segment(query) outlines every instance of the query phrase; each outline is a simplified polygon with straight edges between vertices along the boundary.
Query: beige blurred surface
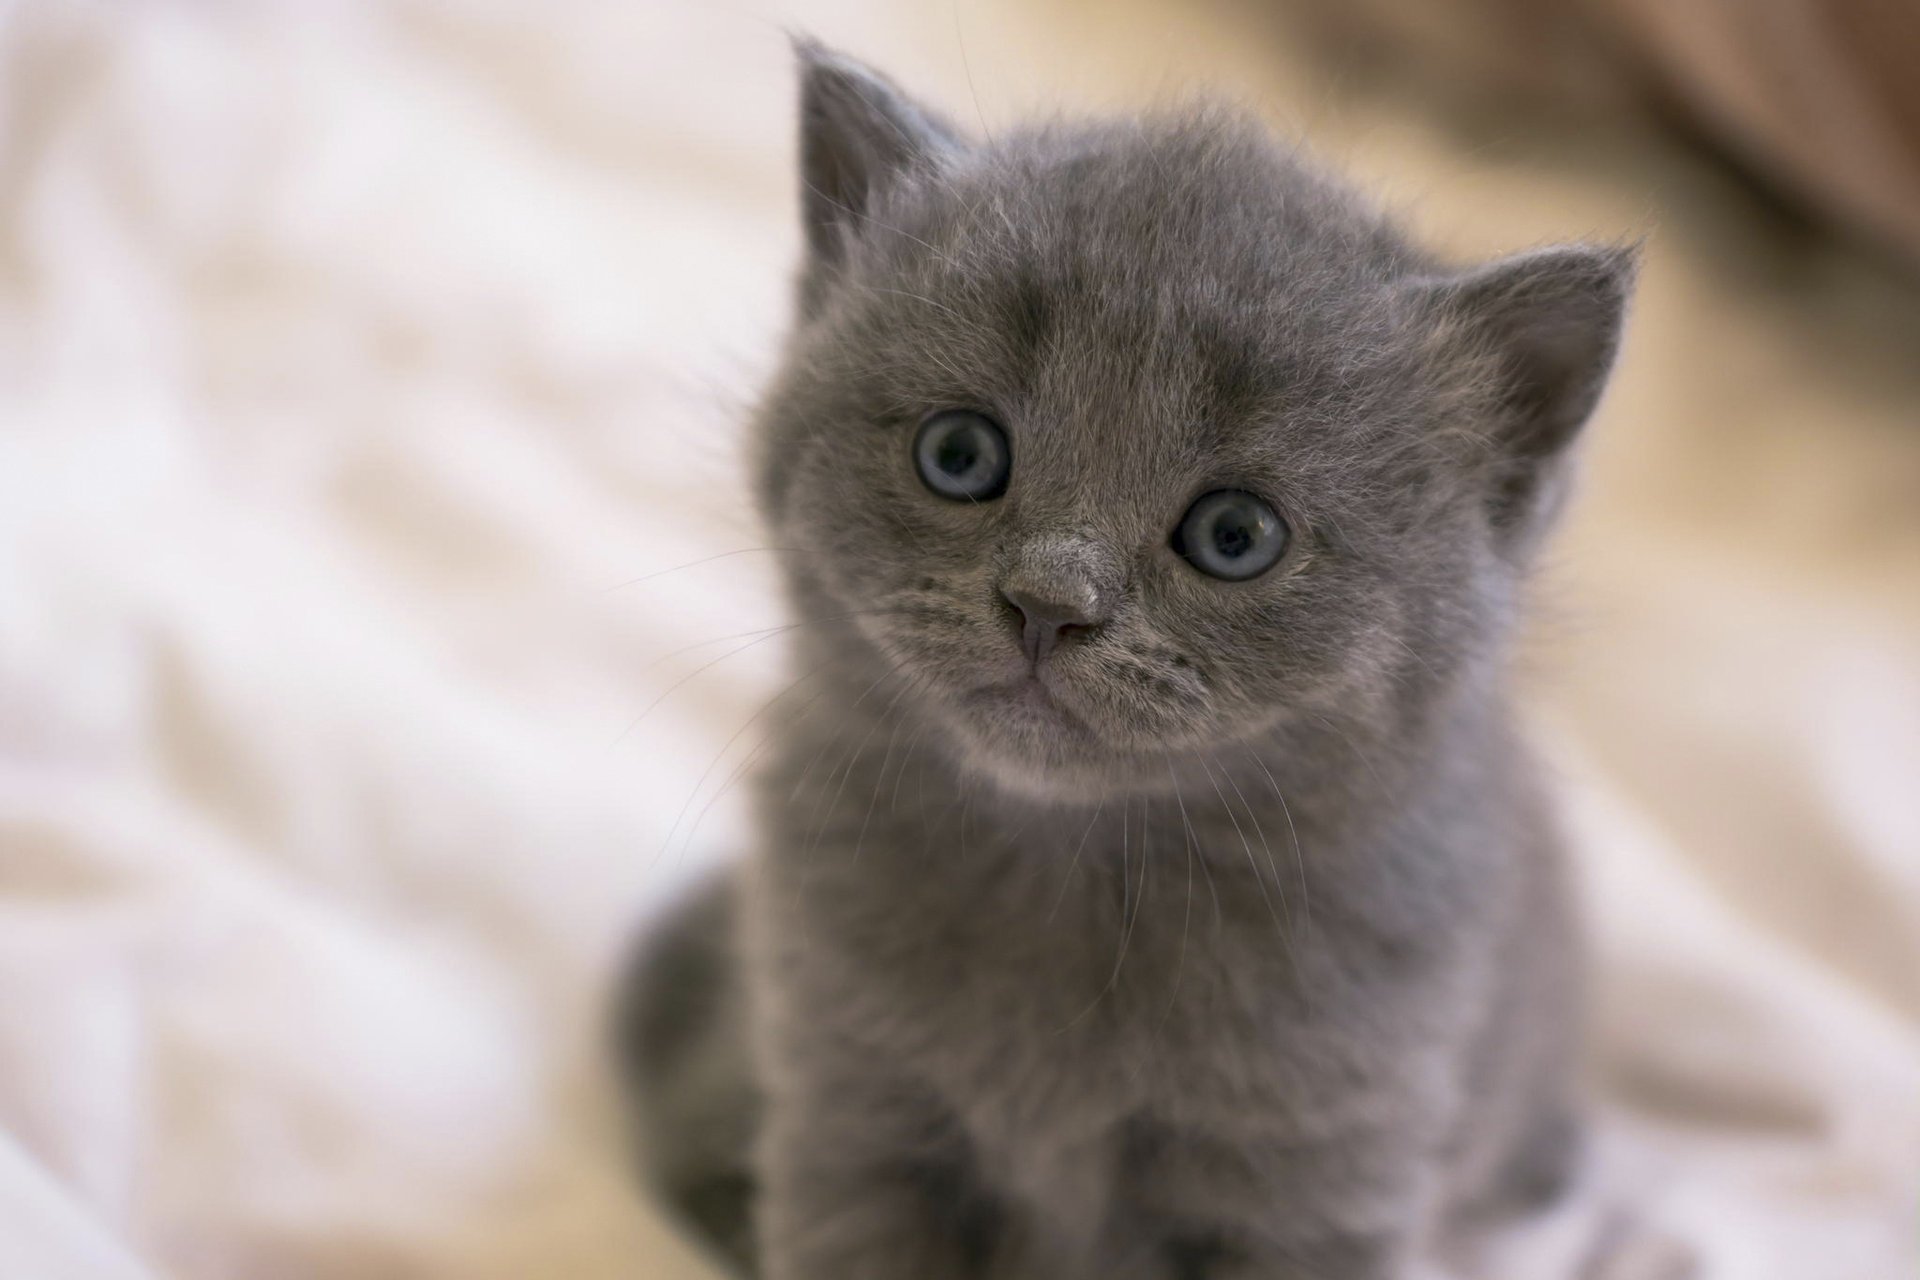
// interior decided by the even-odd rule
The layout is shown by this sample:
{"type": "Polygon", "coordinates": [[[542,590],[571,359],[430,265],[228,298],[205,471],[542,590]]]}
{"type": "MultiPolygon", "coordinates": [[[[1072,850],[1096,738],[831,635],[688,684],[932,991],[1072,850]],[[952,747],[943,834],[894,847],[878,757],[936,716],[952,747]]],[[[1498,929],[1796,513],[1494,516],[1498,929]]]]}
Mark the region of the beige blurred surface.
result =
{"type": "Polygon", "coordinates": [[[978,128],[1048,109],[1139,104],[1205,85],[1244,96],[1382,193],[1432,241],[1467,258],[1567,236],[1649,236],[1649,264],[1617,386],[1594,430],[1586,495],[1554,553],[1532,665],[1542,725],[1564,765],[1598,936],[1613,1186],[1697,1250],[1714,1280],[1909,1280],[1920,1268],[1920,303],[1866,262],[1807,239],[1650,138],[1568,135],[1542,119],[1459,121],[1317,68],[1259,8],[1159,0],[564,4],[416,0],[379,6],[0,6],[0,1277],[683,1277],[702,1274],[627,1192],[593,1045],[601,988],[631,923],[695,868],[745,839],[733,778],[758,741],[748,717],[778,683],[778,611],[732,464],[736,412],[771,353],[794,251],[786,26],[805,27],[874,59],[978,128]]]}
{"type": "Polygon", "coordinates": [[[1603,106],[1679,126],[1703,152],[1723,157],[1805,217],[1905,260],[1908,273],[1920,266],[1920,82],[1911,71],[1920,59],[1920,5],[1911,0],[1446,0],[1277,0],[1327,42],[1323,52],[1386,59],[1401,71],[1487,97],[1518,96],[1530,104],[1603,106]]]}

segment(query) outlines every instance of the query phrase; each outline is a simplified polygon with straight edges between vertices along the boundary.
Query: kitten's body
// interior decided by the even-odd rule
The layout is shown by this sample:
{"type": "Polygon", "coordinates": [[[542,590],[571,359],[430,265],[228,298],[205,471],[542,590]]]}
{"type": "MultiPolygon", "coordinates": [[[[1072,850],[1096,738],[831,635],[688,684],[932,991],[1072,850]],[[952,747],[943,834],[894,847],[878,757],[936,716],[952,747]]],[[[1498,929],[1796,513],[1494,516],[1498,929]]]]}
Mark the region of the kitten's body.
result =
{"type": "Polygon", "coordinates": [[[1618,253],[1566,250],[1452,278],[1248,127],[1217,119],[1024,135],[979,151],[867,72],[811,51],[803,123],[812,246],[799,329],[759,424],[761,503],[785,545],[809,710],[781,727],[761,777],[762,850],[659,943],[634,990],[638,1091],[656,1177],[736,1265],[781,1280],[1380,1278],[1550,1190],[1572,1154],[1577,980],[1558,852],[1528,757],[1510,730],[1502,657],[1521,566],[1553,504],[1560,463],[1610,361],[1627,263],[1618,253]],[[1253,583],[1206,580],[1167,548],[1167,529],[1197,491],[1258,483],[1285,503],[1299,549],[1253,583]],[[1013,443],[1014,481],[992,505],[947,503],[913,488],[904,441],[921,415],[952,405],[991,408],[1013,443]],[[1036,658],[1002,595],[1079,600],[1088,620],[1036,658]]]}

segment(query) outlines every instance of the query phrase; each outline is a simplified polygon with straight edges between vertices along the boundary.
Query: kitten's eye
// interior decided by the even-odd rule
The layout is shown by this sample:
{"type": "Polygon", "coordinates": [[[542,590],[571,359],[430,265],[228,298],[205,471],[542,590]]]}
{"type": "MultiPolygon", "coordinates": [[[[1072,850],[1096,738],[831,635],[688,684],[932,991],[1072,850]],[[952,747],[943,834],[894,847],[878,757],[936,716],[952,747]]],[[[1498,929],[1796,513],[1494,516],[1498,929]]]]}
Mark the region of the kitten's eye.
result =
{"type": "Polygon", "coordinates": [[[1282,556],[1291,536],[1286,522],[1262,499],[1241,491],[1223,490],[1203,495],[1189,509],[1175,533],[1172,548],[1201,571],[1214,577],[1235,582],[1254,578],[1271,568],[1282,556]]]}
{"type": "Polygon", "coordinates": [[[948,410],[931,415],[920,427],[914,441],[914,460],[922,480],[934,494],[957,501],[983,501],[1000,497],[1007,485],[1012,461],[1007,440],[999,425],[979,414],[963,410],[948,410]]]}

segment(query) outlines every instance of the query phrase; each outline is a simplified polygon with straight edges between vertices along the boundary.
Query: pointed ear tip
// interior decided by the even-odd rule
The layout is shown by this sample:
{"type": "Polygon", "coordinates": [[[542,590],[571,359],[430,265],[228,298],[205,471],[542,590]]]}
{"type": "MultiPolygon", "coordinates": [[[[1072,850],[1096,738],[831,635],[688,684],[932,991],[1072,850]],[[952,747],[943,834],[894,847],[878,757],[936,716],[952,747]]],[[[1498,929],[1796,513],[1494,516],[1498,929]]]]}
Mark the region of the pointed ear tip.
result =
{"type": "Polygon", "coordinates": [[[859,60],[804,30],[790,29],[787,35],[803,82],[828,77],[858,81],[876,79],[876,73],[859,60]]]}
{"type": "Polygon", "coordinates": [[[801,29],[789,29],[788,36],[802,89],[809,92],[831,80],[845,78],[849,75],[851,60],[812,34],[801,29]]]}
{"type": "Polygon", "coordinates": [[[1642,240],[1599,246],[1598,274],[1594,284],[1595,290],[1603,300],[1602,305],[1616,326],[1621,323],[1637,284],[1644,257],[1642,240]]]}
{"type": "Polygon", "coordinates": [[[834,50],[811,33],[798,29],[788,29],[788,38],[793,58],[803,82],[808,81],[833,68],[839,57],[834,50]]]}
{"type": "Polygon", "coordinates": [[[1644,259],[1644,238],[1606,242],[1585,242],[1568,247],[1569,252],[1577,256],[1585,268],[1585,273],[1606,286],[1623,294],[1630,291],[1640,272],[1644,259]]]}
{"type": "Polygon", "coordinates": [[[1565,269],[1581,270],[1598,275],[1629,275],[1637,269],[1642,255],[1642,240],[1635,239],[1616,241],[1575,241],[1549,244],[1535,249],[1522,251],[1506,261],[1517,265],[1523,263],[1550,264],[1565,269]]]}
{"type": "Polygon", "coordinates": [[[1645,256],[1645,240],[1641,236],[1633,239],[1594,245],[1593,249],[1604,274],[1617,283],[1624,290],[1631,288],[1641,271],[1645,256]]]}
{"type": "Polygon", "coordinates": [[[1624,306],[1637,281],[1643,258],[1642,240],[1610,242],[1579,242],[1557,245],[1525,253],[1509,261],[1539,283],[1554,287],[1555,291],[1582,294],[1603,302],[1607,308],[1617,310],[1624,306]]]}

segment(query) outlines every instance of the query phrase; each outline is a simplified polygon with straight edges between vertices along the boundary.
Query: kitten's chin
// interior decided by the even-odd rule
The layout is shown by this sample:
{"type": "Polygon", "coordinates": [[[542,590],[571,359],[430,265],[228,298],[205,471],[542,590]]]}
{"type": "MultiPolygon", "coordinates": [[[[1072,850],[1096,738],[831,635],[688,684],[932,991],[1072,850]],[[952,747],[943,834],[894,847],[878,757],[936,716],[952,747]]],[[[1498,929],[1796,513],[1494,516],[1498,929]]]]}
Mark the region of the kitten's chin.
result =
{"type": "Polygon", "coordinates": [[[963,765],[1005,791],[1028,800],[1061,804],[1081,804],[1098,802],[1117,791],[1139,788],[1145,780],[1138,762],[1116,755],[1092,726],[1035,682],[1017,681],[1011,684],[980,689],[966,698],[958,735],[963,765]]]}
{"type": "Polygon", "coordinates": [[[1082,765],[1053,760],[1041,761],[968,742],[962,754],[962,765],[1006,793],[1024,800],[1052,805],[1080,806],[1098,802],[1126,785],[1107,770],[1089,763],[1082,765]]]}

